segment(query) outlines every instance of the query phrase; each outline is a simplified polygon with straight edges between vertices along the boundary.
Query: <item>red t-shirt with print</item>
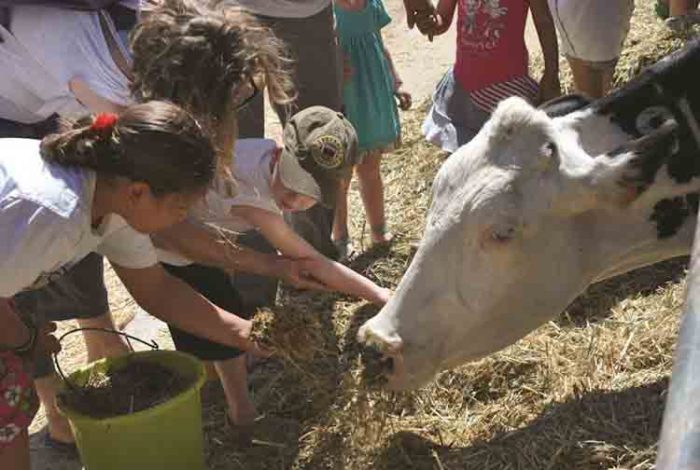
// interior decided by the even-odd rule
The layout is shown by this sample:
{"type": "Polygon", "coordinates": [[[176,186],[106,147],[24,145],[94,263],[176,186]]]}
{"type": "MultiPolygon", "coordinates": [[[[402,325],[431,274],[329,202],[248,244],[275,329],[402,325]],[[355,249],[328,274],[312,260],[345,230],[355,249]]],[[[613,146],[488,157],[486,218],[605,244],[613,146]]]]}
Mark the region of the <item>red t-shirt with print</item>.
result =
{"type": "Polygon", "coordinates": [[[457,81],[466,91],[470,92],[481,89],[493,84],[508,81],[518,77],[527,76],[528,68],[528,53],[524,36],[529,4],[528,0],[459,0],[458,7],[457,56],[454,71],[457,81]]]}

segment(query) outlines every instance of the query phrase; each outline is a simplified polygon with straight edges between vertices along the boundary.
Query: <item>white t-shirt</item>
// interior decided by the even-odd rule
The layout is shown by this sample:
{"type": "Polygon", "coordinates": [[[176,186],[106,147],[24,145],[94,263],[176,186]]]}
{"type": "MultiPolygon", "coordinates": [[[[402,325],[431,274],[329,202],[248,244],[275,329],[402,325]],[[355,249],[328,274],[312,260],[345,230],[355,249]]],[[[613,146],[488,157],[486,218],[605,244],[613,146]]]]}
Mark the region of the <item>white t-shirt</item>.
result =
{"type": "MultiPolygon", "coordinates": [[[[271,188],[271,164],[277,145],[272,139],[241,139],[236,142],[234,153],[233,173],[236,181],[235,195],[231,197],[225,195],[220,191],[212,190],[208,192],[204,203],[193,211],[193,217],[214,230],[219,229],[228,232],[240,233],[256,229],[251,224],[242,218],[231,215],[231,209],[235,207],[247,206],[257,208],[281,215],[282,213],[274,199],[271,188]]],[[[190,260],[180,254],[163,250],[158,250],[158,256],[161,261],[174,265],[184,265],[191,264],[190,260]]]]}
{"type": "Polygon", "coordinates": [[[95,173],[91,171],[48,164],[39,156],[39,140],[21,139],[0,139],[0,297],[9,297],[21,291],[39,287],[61,274],[91,252],[98,252],[114,263],[127,268],[140,269],[157,264],[157,258],[149,237],[134,230],[121,217],[114,214],[107,216],[97,229],[91,226],[91,209],[96,179],[95,173]]]}
{"type": "MultiPolygon", "coordinates": [[[[118,105],[127,105],[130,101],[128,80],[113,60],[100,23],[99,12],[70,10],[52,7],[31,5],[33,6],[13,6],[11,12],[11,33],[0,26],[0,35],[4,39],[0,44],[0,68],[2,75],[0,82],[0,118],[29,123],[41,121],[54,113],[69,117],[86,114],[87,110],[75,98],[69,88],[69,82],[76,77],[83,80],[94,93],[118,105]]],[[[121,44],[111,22],[107,21],[116,45],[121,44]]]]}
{"type": "Polygon", "coordinates": [[[331,4],[331,0],[227,0],[231,4],[236,4],[255,14],[272,17],[283,18],[306,18],[314,15],[320,12],[331,4]]]}

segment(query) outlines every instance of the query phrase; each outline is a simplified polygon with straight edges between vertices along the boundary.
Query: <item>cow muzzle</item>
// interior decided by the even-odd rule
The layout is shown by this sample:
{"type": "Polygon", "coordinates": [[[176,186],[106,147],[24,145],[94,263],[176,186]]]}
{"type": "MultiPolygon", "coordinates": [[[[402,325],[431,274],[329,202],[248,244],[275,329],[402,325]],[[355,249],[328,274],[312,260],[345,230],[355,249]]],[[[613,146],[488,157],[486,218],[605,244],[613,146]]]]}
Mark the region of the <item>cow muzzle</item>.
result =
{"type": "Polygon", "coordinates": [[[387,386],[392,389],[404,388],[400,385],[406,381],[406,371],[404,359],[402,354],[403,342],[396,334],[389,337],[373,332],[370,325],[365,324],[358,333],[358,337],[361,347],[361,356],[363,367],[362,377],[365,384],[369,387],[387,386]]]}

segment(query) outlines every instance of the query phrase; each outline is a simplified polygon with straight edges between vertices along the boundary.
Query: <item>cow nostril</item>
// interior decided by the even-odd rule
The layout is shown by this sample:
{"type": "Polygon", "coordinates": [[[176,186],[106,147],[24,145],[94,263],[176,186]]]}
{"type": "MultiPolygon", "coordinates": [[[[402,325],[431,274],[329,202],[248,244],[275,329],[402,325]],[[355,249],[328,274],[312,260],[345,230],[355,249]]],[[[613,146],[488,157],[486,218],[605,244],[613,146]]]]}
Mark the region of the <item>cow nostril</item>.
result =
{"type": "Polygon", "coordinates": [[[361,378],[364,385],[368,387],[382,386],[386,381],[385,375],[388,368],[393,369],[393,361],[387,363],[387,360],[383,353],[375,345],[363,346],[360,355],[362,369],[361,378]]]}
{"type": "Polygon", "coordinates": [[[383,374],[392,374],[394,371],[394,359],[391,357],[384,357],[381,361],[381,367],[383,374]]]}

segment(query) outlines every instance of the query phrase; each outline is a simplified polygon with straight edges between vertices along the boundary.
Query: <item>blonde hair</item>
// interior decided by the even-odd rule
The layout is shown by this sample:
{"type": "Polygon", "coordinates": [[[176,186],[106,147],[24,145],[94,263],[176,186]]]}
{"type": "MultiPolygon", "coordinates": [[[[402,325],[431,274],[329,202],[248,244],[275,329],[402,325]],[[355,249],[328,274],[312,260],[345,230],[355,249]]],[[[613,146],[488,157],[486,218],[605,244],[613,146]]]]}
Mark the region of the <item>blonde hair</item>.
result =
{"type": "Polygon", "coordinates": [[[133,74],[132,91],[139,99],[168,99],[189,110],[214,130],[232,113],[233,99],[241,88],[248,87],[254,77],[263,75],[271,101],[277,104],[289,104],[295,96],[291,73],[291,60],[282,42],[276,38],[270,29],[263,26],[251,16],[238,8],[225,6],[220,2],[198,2],[191,0],[166,0],[154,10],[133,30],[130,41],[133,52],[133,74]]]}

